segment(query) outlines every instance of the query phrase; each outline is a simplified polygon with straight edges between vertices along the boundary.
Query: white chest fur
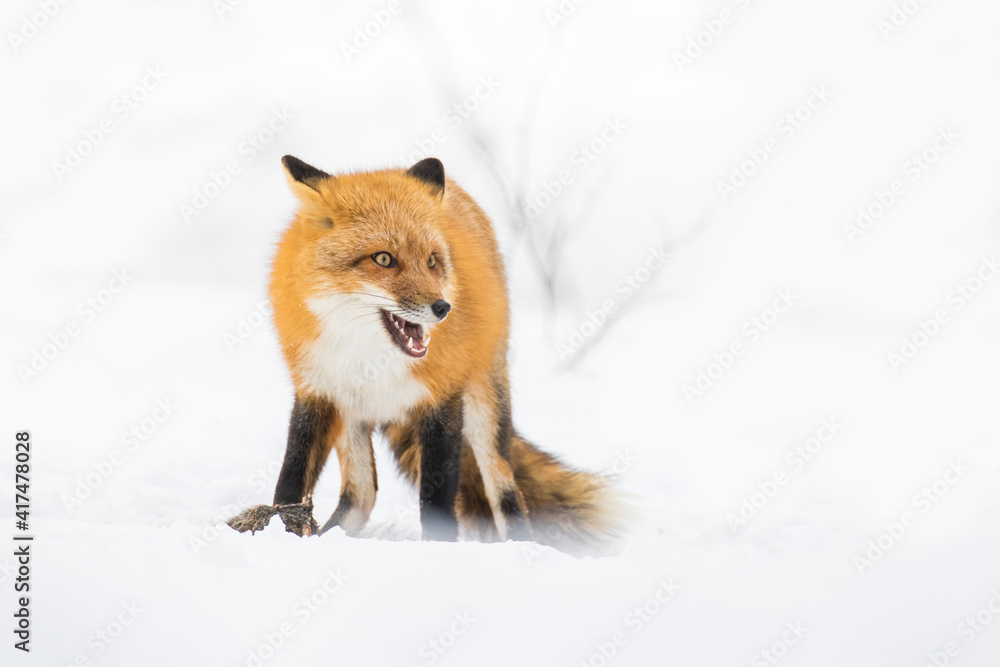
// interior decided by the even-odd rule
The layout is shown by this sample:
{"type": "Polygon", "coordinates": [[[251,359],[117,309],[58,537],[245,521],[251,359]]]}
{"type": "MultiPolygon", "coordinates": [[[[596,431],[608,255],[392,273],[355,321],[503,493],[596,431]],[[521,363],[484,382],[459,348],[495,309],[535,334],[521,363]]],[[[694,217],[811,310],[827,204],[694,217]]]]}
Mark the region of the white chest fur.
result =
{"type": "Polygon", "coordinates": [[[390,422],[402,418],[409,409],[430,396],[427,388],[412,375],[412,365],[421,361],[404,355],[390,339],[376,307],[349,295],[333,295],[309,300],[308,306],[321,322],[323,331],[301,358],[302,379],[309,389],[332,400],[337,408],[348,419],[379,423],[390,422]]]}

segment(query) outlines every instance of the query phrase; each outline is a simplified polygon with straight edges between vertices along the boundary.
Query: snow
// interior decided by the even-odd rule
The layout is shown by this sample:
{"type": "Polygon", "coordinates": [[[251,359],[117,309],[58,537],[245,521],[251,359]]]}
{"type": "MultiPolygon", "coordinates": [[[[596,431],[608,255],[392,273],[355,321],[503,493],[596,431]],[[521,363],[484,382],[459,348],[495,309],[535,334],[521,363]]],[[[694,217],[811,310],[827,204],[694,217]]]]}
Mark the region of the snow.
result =
{"type": "MultiPolygon", "coordinates": [[[[4,648],[3,664],[106,665],[734,665],[994,665],[1000,652],[1000,455],[995,427],[1000,296],[991,265],[999,247],[996,4],[987,3],[555,3],[413,3],[231,2],[229,12],[210,2],[65,4],[17,48],[11,42],[48,4],[17,0],[4,6],[4,160],[0,190],[0,326],[6,369],[0,378],[0,434],[32,433],[32,653],[4,648]],[[402,165],[429,149],[492,215],[507,258],[513,311],[511,369],[515,424],[530,439],[575,466],[612,474],[642,513],[618,555],[579,558],[530,544],[421,543],[414,491],[398,477],[383,442],[376,450],[380,490],[369,538],[296,538],[277,523],[251,538],[220,523],[239,508],[271,499],[293,396],[262,301],[275,241],[295,209],[278,161],[287,152],[329,172],[402,165]],[[571,361],[559,354],[606,306],[615,311],[571,361]],[[514,191],[539,208],[521,230],[507,206],[514,191]],[[553,259],[537,263],[526,237],[544,251],[560,220],[567,230],[553,259]],[[342,46],[379,18],[384,24],[348,62],[342,46]],[[60,179],[53,165],[88,140],[97,145],[60,179]],[[887,207],[867,228],[846,232],[863,208],[887,207]],[[36,376],[22,377],[35,352],[58,343],[36,376]],[[674,57],[701,34],[702,53],[680,67],[674,57]],[[912,358],[892,366],[904,338],[924,342],[912,358]],[[754,172],[725,197],[718,187],[741,168],[754,172]],[[715,377],[702,395],[684,394],[701,372],[715,377]],[[558,260],[550,302],[540,276],[558,260]],[[196,191],[215,195],[189,220],[196,191]],[[560,6],[573,9],[555,27],[548,21],[560,6]],[[259,149],[246,138],[265,129],[259,149]]],[[[10,620],[15,607],[13,546],[0,549],[0,614],[10,620]]],[[[13,533],[13,445],[0,466],[3,532],[13,533]]],[[[340,484],[331,464],[316,491],[318,521],[332,513],[340,484]]]]}

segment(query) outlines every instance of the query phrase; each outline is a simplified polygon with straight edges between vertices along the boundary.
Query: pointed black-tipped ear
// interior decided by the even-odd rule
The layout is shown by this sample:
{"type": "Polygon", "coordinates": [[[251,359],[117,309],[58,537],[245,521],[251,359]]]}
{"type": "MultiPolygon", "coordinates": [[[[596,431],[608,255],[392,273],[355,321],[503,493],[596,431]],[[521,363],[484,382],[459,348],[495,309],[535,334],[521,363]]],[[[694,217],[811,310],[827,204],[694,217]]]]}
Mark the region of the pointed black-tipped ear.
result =
{"type": "Polygon", "coordinates": [[[445,186],[445,176],[443,164],[438,158],[426,158],[413,165],[406,173],[411,176],[431,185],[439,191],[439,195],[443,197],[445,186]]]}
{"type": "Polygon", "coordinates": [[[282,163],[290,179],[296,182],[307,186],[315,190],[318,182],[330,177],[327,173],[312,166],[290,155],[285,155],[282,159],[282,163]]]}

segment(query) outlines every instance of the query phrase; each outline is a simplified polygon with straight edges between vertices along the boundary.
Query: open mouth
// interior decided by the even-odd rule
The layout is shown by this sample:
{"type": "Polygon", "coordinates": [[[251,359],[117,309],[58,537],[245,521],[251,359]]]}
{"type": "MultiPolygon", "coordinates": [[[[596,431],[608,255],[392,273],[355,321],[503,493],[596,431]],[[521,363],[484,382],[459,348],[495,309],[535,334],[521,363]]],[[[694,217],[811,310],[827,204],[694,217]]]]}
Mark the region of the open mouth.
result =
{"type": "Polygon", "coordinates": [[[430,340],[430,334],[425,334],[422,325],[410,322],[383,309],[382,314],[385,326],[392,338],[404,353],[415,358],[423,358],[427,353],[427,346],[430,340]]]}

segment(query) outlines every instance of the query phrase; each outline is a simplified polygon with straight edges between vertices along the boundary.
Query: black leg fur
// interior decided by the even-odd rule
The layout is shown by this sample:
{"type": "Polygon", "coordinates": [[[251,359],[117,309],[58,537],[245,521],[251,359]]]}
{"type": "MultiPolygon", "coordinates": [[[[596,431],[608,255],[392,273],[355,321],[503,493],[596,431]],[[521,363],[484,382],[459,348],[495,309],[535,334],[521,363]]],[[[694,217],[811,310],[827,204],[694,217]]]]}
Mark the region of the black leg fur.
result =
{"type": "Polygon", "coordinates": [[[462,403],[460,394],[448,400],[421,420],[419,428],[419,437],[421,444],[420,506],[423,537],[430,540],[455,541],[458,535],[458,525],[456,515],[456,501],[459,479],[459,466],[462,441],[462,403]]]}
{"type": "Polygon", "coordinates": [[[321,400],[297,396],[290,419],[286,452],[275,490],[274,503],[286,525],[286,529],[300,535],[318,533],[318,527],[312,516],[311,494],[324,462],[321,453],[325,445],[324,441],[333,422],[334,412],[331,406],[321,400]]]}

